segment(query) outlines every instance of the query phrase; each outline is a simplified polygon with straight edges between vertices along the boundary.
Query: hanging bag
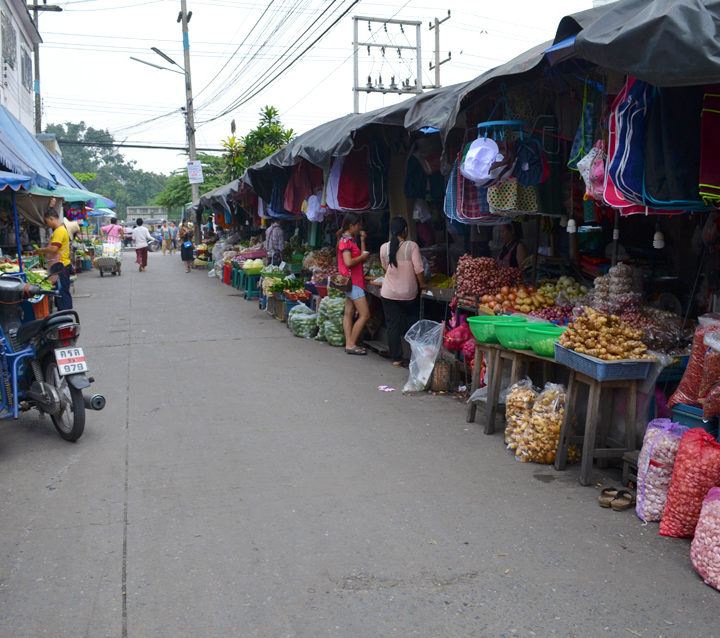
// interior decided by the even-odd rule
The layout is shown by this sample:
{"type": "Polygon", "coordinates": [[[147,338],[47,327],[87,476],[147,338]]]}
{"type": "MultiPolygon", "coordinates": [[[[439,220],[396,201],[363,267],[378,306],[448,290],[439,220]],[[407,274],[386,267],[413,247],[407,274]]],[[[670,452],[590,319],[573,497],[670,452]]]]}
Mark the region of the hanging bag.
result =
{"type": "Polygon", "coordinates": [[[577,163],[581,159],[590,151],[593,143],[593,121],[595,109],[593,101],[588,101],[588,82],[584,81],[584,87],[582,109],[580,122],[570,152],[570,158],[566,166],[572,170],[577,170],[577,163]]]}

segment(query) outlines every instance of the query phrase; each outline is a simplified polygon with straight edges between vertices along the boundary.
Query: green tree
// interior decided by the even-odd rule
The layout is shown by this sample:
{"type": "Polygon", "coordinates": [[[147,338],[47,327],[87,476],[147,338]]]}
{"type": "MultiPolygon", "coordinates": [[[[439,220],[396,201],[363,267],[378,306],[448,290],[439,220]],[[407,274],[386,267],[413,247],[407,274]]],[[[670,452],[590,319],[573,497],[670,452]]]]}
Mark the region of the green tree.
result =
{"type": "Polygon", "coordinates": [[[231,136],[221,142],[225,151],[223,155],[224,175],[227,183],[240,178],[247,167],[247,159],[245,156],[245,147],[241,138],[231,136]]]}
{"type": "Polygon", "coordinates": [[[145,205],[151,202],[164,188],[168,180],[167,176],[137,169],[135,161],[126,161],[123,155],[113,145],[115,140],[107,130],[100,130],[87,127],[84,122],[68,124],[49,124],[46,128],[46,132],[55,134],[58,139],[64,165],[87,189],[105,196],[116,202],[118,215],[124,217],[127,205],[145,205]]]}
{"type": "Polygon", "coordinates": [[[243,139],[244,153],[248,166],[256,163],[280,149],[294,137],[294,129],[285,129],[280,120],[276,107],[266,106],[260,112],[260,119],[258,127],[250,131],[243,139]]]}
{"type": "MultiPolygon", "coordinates": [[[[243,137],[231,136],[221,142],[225,151],[221,157],[202,155],[197,158],[202,161],[204,181],[200,186],[201,195],[241,177],[248,166],[256,163],[280,149],[294,137],[294,130],[285,129],[280,121],[277,109],[267,105],[260,112],[260,118],[258,126],[243,137]]],[[[191,189],[187,175],[187,170],[183,167],[172,174],[163,190],[151,203],[173,209],[180,207],[191,201],[191,189]]]]}
{"type": "MultiPolygon", "coordinates": [[[[183,207],[187,203],[192,201],[192,193],[186,168],[184,167],[173,172],[162,191],[150,203],[165,207],[172,211],[183,207]]],[[[199,153],[197,159],[202,162],[204,182],[200,186],[201,193],[212,190],[227,183],[223,158],[199,153]]]]}

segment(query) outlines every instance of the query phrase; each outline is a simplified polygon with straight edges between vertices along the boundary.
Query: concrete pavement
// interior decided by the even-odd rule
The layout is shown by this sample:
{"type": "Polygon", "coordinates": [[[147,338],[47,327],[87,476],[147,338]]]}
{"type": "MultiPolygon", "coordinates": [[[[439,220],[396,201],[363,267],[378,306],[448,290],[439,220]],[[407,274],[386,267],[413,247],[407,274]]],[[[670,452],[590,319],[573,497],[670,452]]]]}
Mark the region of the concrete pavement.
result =
{"type": "Polygon", "coordinates": [[[122,277],[99,277],[96,271],[80,275],[74,300],[83,322],[81,341],[108,408],[88,415],[85,435],[74,445],[60,440],[49,421],[28,413],[18,422],[0,421],[0,463],[4,472],[0,513],[0,635],[18,637],[272,637],[649,636],[717,636],[718,592],[704,585],[691,568],[688,541],[659,537],[656,524],[643,525],[631,510],[621,513],[597,507],[597,489],[579,486],[575,468],[559,473],[546,466],[518,463],[505,451],[501,433],[485,437],[480,426],[465,424],[463,404],[447,397],[401,395],[407,372],[375,356],[351,357],[328,345],[300,339],[231,288],[207,277],[207,271],[184,272],[179,257],[152,253],[147,272],[139,273],[126,252],[122,277]],[[397,393],[378,392],[378,385],[395,386],[397,393]]]}

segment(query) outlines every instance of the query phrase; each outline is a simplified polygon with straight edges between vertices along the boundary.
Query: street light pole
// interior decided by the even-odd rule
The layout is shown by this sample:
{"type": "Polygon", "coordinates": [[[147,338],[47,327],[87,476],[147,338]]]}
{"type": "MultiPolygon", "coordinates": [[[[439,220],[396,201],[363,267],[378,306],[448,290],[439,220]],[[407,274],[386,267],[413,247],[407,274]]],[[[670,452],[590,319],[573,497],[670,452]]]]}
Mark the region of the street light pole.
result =
{"type": "MultiPolygon", "coordinates": [[[[190,161],[196,161],[196,150],[193,99],[192,92],[190,62],[189,40],[188,29],[188,18],[186,4],[186,0],[181,0],[181,9],[180,18],[182,26],[183,40],[184,66],[186,97],[186,122],[189,157],[190,161]]],[[[199,187],[197,183],[191,184],[192,200],[192,204],[197,204],[199,200],[199,187]]],[[[196,237],[199,227],[196,223],[196,237]]]]}

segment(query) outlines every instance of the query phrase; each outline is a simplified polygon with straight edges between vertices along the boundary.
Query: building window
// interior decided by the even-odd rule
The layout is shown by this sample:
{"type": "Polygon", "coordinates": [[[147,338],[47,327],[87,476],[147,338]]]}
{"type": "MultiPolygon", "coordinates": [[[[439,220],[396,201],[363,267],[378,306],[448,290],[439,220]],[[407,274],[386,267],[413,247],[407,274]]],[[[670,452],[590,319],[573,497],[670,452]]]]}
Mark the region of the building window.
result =
{"type": "Polygon", "coordinates": [[[2,54],[3,60],[10,68],[14,69],[16,65],[17,51],[17,38],[15,29],[12,25],[9,18],[5,13],[1,13],[0,16],[2,36],[2,54]]]}
{"type": "Polygon", "coordinates": [[[21,65],[22,83],[27,91],[32,92],[33,88],[33,72],[31,59],[29,53],[25,49],[21,49],[21,65]]]}

